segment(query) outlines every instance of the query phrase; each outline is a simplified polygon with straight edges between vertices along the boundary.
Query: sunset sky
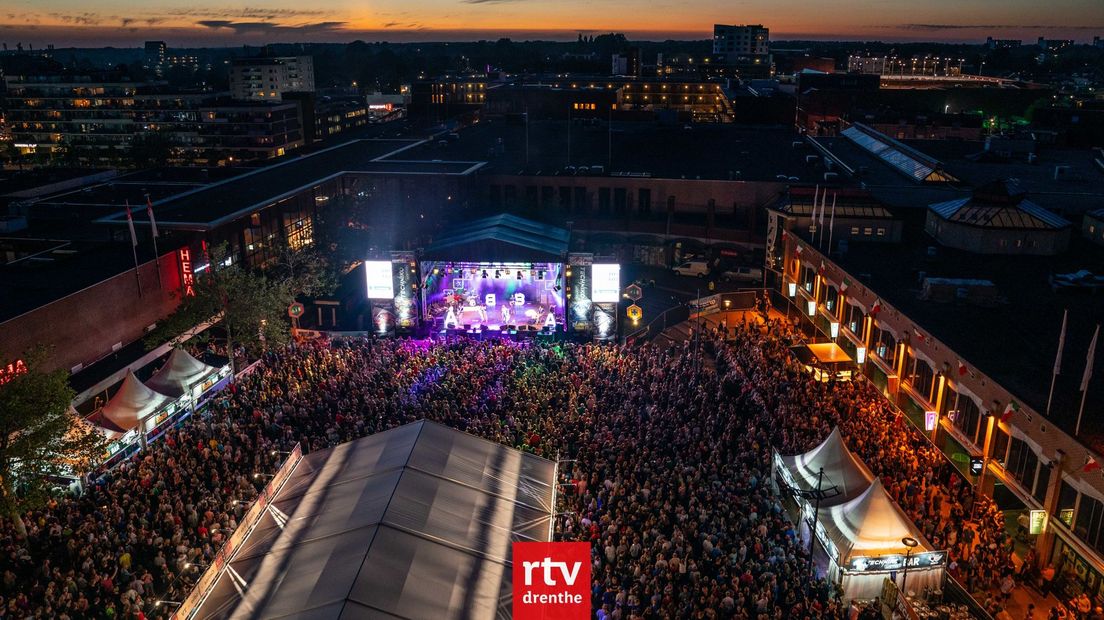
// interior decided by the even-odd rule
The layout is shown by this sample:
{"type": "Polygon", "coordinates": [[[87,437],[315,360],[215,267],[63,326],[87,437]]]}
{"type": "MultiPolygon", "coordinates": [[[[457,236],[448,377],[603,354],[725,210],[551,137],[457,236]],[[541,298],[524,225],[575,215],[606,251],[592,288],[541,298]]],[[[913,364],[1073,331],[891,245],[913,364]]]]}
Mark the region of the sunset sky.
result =
{"type": "Polygon", "coordinates": [[[309,3],[302,0],[207,1],[155,0],[0,0],[0,40],[12,47],[18,42],[39,46],[138,46],[146,39],[164,39],[172,46],[263,44],[271,42],[335,42],[354,41],[469,40],[507,36],[516,39],[573,39],[579,33],[625,32],[631,39],[710,38],[713,23],[762,23],[770,28],[772,40],[799,38],[896,41],[923,40],[982,42],[986,36],[1032,40],[1039,36],[1087,41],[1104,33],[1104,0],[553,0],[323,0],[309,3]]]}

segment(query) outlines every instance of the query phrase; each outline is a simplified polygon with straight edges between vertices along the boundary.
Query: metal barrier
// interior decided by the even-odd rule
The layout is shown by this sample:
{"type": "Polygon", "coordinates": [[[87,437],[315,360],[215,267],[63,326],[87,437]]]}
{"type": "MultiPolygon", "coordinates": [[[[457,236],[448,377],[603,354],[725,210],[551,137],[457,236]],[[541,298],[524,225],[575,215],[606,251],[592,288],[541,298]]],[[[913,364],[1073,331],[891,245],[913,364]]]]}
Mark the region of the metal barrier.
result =
{"type": "Polygon", "coordinates": [[[965,605],[968,609],[973,617],[982,620],[993,620],[993,618],[984,608],[966,589],[963,585],[954,578],[948,574],[946,577],[943,590],[943,598],[945,602],[960,604],[965,605]]]}

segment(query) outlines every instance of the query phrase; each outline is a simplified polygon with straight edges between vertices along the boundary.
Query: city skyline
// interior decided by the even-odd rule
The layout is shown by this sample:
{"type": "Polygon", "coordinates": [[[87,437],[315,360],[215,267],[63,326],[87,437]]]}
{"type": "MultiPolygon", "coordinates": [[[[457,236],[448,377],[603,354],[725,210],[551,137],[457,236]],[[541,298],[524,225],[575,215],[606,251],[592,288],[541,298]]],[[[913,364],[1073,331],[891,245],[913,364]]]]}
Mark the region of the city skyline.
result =
{"type": "Polygon", "coordinates": [[[1104,16],[1095,0],[1058,0],[1045,6],[1028,0],[968,0],[964,2],[930,1],[923,11],[902,0],[843,0],[828,14],[817,12],[800,0],[747,0],[731,8],[706,0],[671,1],[648,5],[651,11],[634,11],[628,0],[604,0],[598,8],[581,0],[546,3],[529,0],[380,0],[368,8],[349,0],[330,1],[320,8],[305,8],[289,0],[273,0],[260,7],[254,2],[180,4],[177,0],[154,0],[137,7],[123,0],[98,3],[94,10],[79,0],[0,0],[0,39],[13,49],[17,44],[60,47],[139,46],[144,40],[163,39],[175,46],[214,46],[286,42],[413,41],[459,41],[508,37],[520,40],[570,40],[580,35],[621,32],[635,40],[710,39],[713,23],[762,23],[771,29],[771,39],[981,42],[988,36],[1034,40],[1038,36],[1087,42],[1104,31],[1104,16]]]}

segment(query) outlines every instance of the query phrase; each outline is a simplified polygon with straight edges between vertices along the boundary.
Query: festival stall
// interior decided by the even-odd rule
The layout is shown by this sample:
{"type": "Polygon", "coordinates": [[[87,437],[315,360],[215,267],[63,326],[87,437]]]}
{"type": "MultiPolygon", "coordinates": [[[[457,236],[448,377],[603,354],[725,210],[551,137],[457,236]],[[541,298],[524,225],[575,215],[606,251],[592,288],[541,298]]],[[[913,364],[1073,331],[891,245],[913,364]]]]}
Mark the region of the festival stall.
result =
{"type": "Polygon", "coordinates": [[[829,563],[828,577],[838,585],[844,601],[855,599],[871,599],[880,595],[884,578],[903,581],[907,563],[907,590],[920,592],[929,587],[935,590],[942,589],[948,553],[933,548],[919,530],[888,495],[878,478],[864,492],[852,500],[820,510],[816,526],[818,539],[827,552],[829,563]],[[911,539],[912,547],[905,543],[906,539],[911,539]]]}
{"type": "Polygon", "coordinates": [[[853,500],[869,487],[874,477],[865,464],[848,449],[837,426],[821,444],[803,454],[784,456],[776,451],[774,455],[775,469],[780,480],[794,496],[808,519],[813,519],[813,507],[811,498],[821,494],[820,508],[824,508],[853,500]]]}
{"type": "Polygon", "coordinates": [[[88,418],[89,422],[99,429],[110,441],[105,459],[109,463],[125,453],[132,445],[145,442],[145,432],[157,424],[157,420],[171,415],[177,411],[179,403],[171,398],[157,392],[142,384],[132,372],[128,370],[121,386],[101,409],[88,418]]]}
{"type": "Polygon", "coordinates": [[[831,380],[840,380],[847,381],[851,380],[855,366],[851,357],[838,345],[834,342],[824,342],[826,343],[802,344],[791,347],[791,352],[805,367],[815,380],[825,382],[831,380]]]}
{"type": "Polygon", "coordinates": [[[170,412],[158,415],[146,429],[147,434],[151,439],[159,435],[183,416],[196,410],[213,394],[228,381],[231,373],[229,365],[219,368],[203,363],[182,349],[174,348],[162,367],[144,384],[162,395],[175,399],[175,405],[170,412]]]}

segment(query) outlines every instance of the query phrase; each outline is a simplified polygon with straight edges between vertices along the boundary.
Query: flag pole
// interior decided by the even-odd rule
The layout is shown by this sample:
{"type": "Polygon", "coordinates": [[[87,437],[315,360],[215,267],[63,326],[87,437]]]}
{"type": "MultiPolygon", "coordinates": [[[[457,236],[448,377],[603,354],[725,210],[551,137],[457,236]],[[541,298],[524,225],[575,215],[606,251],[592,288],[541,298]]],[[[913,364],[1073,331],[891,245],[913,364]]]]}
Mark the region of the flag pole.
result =
{"type": "Polygon", "coordinates": [[[838,196],[838,192],[833,194],[833,202],[831,212],[829,228],[828,248],[827,250],[830,257],[832,250],[832,242],[834,230],[834,214],[836,206],[836,201],[838,196]]]}
{"type": "Polygon", "coordinates": [[[132,214],[129,205],[129,201],[125,201],[125,205],[129,231],[132,243],[132,253],[134,264],[134,271],[136,279],[139,297],[143,295],[139,269],[136,250],[137,246],[137,241],[132,214]]]}
{"type": "Polygon", "coordinates": [[[1060,368],[1064,345],[1068,314],[1068,308],[1064,312],[1056,358],[1052,376],[1052,380],[1049,391],[1045,415],[1049,418],[1053,395],[1057,377],[1060,372],[1060,368]]]}
{"type": "Polygon", "coordinates": [[[1075,431],[1075,438],[1079,435],[1079,431],[1086,400],[1088,389],[1088,384],[1092,374],[1092,368],[1095,354],[1095,350],[1100,330],[1100,324],[1097,324],[1089,349],[1087,356],[1087,363],[1081,384],[1082,396],[1075,431]]]}
{"type": "Polygon", "coordinates": [[[157,240],[159,234],[154,217],[153,210],[153,206],[150,196],[147,192],[145,196],[147,204],[147,213],[150,221],[152,236],[153,246],[155,254],[155,264],[156,262],[159,289],[163,290],[163,286],[162,275],[160,270],[159,255],[157,240]]]}

